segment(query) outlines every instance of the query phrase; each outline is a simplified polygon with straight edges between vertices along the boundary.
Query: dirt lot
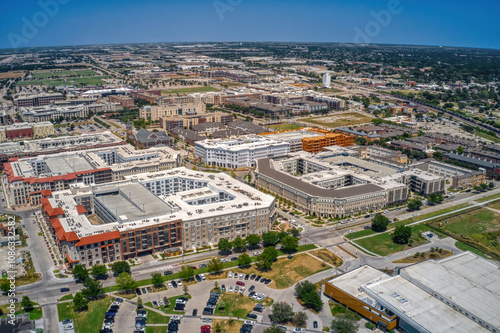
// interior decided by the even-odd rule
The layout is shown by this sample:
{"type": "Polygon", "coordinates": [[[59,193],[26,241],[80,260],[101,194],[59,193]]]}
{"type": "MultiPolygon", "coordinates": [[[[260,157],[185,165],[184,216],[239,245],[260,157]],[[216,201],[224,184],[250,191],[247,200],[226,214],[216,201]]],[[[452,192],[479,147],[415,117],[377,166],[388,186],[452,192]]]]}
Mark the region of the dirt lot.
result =
{"type": "Polygon", "coordinates": [[[314,124],[333,128],[335,127],[353,125],[359,124],[366,123],[370,122],[372,118],[366,115],[360,113],[354,112],[341,112],[336,114],[327,116],[308,118],[302,121],[314,124]]]}

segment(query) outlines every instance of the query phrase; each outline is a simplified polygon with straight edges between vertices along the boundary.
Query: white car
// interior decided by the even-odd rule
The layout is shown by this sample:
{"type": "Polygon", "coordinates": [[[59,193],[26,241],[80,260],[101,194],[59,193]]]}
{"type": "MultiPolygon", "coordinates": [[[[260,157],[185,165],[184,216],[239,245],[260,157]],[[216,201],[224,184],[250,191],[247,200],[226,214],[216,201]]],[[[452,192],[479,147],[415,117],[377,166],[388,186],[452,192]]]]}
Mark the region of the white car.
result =
{"type": "Polygon", "coordinates": [[[159,306],[163,306],[164,304],[163,300],[160,299],[158,302],[159,306]]]}
{"type": "Polygon", "coordinates": [[[221,258],[221,262],[228,262],[228,259],[227,258],[223,258],[222,260],[221,258]]]}
{"type": "Polygon", "coordinates": [[[254,254],[252,255],[256,256],[260,255],[260,252],[258,251],[256,251],[252,253],[254,254]]]}
{"type": "Polygon", "coordinates": [[[301,333],[306,331],[302,328],[295,328],[291,331],[295,333],[301,333]]]}
{"type": "Polygon", "coordinates": [[[242,280],[243,280],[244,276],[244,274],[239,274],[239,279],[242,280]]]}
{"type": "Polygon", "coordinates": [[[238,278],[238,273],[234,273],[234,278],[238,278]]]}
{"type": "Polygon", "coordinates": [[[245,287],[241,287],[240,292],[238,293],[243,294],[245,291],[245,287]]]}
{"type": "Polygon", "coordinates": [[[253,326],[254,325],[254,321],[247,320],[243,323],[246,325],[252,325],[253,326]]]}
{"type": "Polygon", "coordinates": [[[179,287],[182,287],[182,283],[180,279],[177,283],[179,287]]]}
{"type": "Polygon", "coordinates": [[[173,320],[181,320],[181,317],[179,316],[171,316],[170,319],[173,320]]]}
{"type": "Polygon", "coordinates": [[[202,280],[206,280],[206,278],[204,274],[202,274],[204,273],[200,274],[200,276],[202,280]]]}
{"type": "Polygon", "coordinates": [[[168,290],[169,289],[173,288],[172,284],[170,283],[171,282],[167,283],[168,290]]]}
{"type": "Polygon", "coordinates": [[[233,292],[233,286],[230,286],[229,288],[229,292],[233,292]]]}
{"type": "Polygon", "coordinates": [[[232,278],[233,277],[233,273],[230,271],[229,270],[228,277],[228,278],[232,278]]]}

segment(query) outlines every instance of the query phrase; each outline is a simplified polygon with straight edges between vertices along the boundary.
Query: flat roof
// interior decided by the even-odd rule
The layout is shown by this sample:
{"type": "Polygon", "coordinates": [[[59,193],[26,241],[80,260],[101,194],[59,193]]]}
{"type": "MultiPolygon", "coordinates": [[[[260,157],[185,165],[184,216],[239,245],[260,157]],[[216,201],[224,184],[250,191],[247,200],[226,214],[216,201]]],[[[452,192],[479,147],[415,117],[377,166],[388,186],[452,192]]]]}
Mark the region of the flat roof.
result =
{"type": "Polygon", "coordinates": [[[173,211],[167,204],[143,186],[138,183],[124,183],[114,184],[110,184],[95,186],[94,194],[99,201],[117,217],[126,216],[131,221],[142,219],[146,219],[158,216],[164,214],[169,214],[173,211]]]}
{"type": "Polygon", "coordinates": [[[389,309],[401,317],[406,317],[410,319],[414,322],[412,326],[419,326],[428,332],[438,333],[459,332],[467,333],[474,332],[487,332],[489,331],[444,303],[406,279],[400,276],[395,276],[363,287],[368,295],[372,296],[380,303],[385,306],[390,305],[389,309]]]}
{"type": "Polygon", "coordinates": [[[425,286],[434,292],[452,301],[464,309],[485,321],[496,327],[500,327],[500,267],[469,252],[466,252],[437,262],[430,260],[426,261],[419,264],[410,266],[401,270],[401,275],[411,281],[425,286]]]}
{"type": "Polygon", "coordinates": [[[375,184],[365,184],[350,186],[340,189],[332,190],[319,187],[303,181],[280,171],[271,168],[271,160],[267,158],[257,160],[257,172],[265,176],[269,177],[289,186],[300,190],[312,196],[319,196],[335,198],[347,198],[347,197],[365,194],[373,192],[383,191],[385,189],[375,184]]]}
{"type": "Polygon", "coordinates": [[[50,173],[55,174],[59,174],[63,175],[69,173],[91,170],[94,169],[85,158],[78,154],[74,154],[70,156],[64,156],[46,157],[45,161],[50,173]]]}

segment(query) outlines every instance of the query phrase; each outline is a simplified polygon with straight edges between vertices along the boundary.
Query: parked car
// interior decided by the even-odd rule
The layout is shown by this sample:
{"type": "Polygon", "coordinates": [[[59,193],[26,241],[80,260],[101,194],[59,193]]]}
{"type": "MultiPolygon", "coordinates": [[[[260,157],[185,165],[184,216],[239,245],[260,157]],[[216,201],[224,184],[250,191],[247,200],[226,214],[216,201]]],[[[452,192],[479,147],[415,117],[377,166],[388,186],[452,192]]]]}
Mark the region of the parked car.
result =
{"type": "Polygon", "coordinates": [[[247,318],[253,319],[257,319],[257,315],[255,314],[250,313],[250,314],[247,315],[247,318]]]}
{"type": "Polygon", "coordinates": [[[71,290],[68,288],[62,288],[61,287],[60,292],[67,292],[71,290]]]}
{"type": "Polygon", "coordinates": [[[226,288],[225,285],[222,285],[221,287],[221,291],[224,292],[226,292],[226,288]]]}
{"type": "Polygon", "coordinates": [[[193,309],[192,314],[192,316],[197,316],[197,309],[193,309]]]}

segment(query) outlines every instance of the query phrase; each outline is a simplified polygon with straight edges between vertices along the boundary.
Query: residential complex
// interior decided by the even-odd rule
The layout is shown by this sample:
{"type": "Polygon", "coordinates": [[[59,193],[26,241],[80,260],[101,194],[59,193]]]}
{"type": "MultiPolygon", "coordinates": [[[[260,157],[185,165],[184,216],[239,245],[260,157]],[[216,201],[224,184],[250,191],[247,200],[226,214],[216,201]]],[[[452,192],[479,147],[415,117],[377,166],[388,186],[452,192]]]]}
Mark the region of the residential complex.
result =
{"type": "Polygon", "coordinates": [[[14,140],[21,138],[44,138],[55,134],[54,125],[50,122],[37,122],[35,123],[14,123],[10,125],[0,126],[0,141],[14,140]]]}
{"type": "Polygon", "coordinates": [[[67,106],[57,106],[51,105],[28,107],[21,107],[19,111],[24,121],[31,122],[35,122],[48,121],[62,116],[66,119],[87,117],[88,115],[89,109],[88,105],[80,104],[81,105],[67,106]]]}
{"type": "Polygon", "coordinates": [[[282,142],[269,139],[264,136],[249,136],[251,135],[225,139],[208,139],[195,142],[195,157],[205,164],[234,169],[254,166],[255,160],[258,159],[284,155],[290,152],[290,144],[287,142],[282,142]]]}
{"type": "Polygon", "coordinates": [[[109,102],[112,103],[120,103],[121,107],[123,108],[127,107],[128,108],[134,108],[134,99],[130,97],[122,95],[117,94],[115,95],[110,95],[109,98],[109,102]]]}
{"type": "Polygon", "coordinates": [[[181,249],[187,250],[209,245],[216,245],[221,238],[232,240],[237,237],[245,237],[249,234],[261,234],[270,230],[276,217],[273,197],[262,193],[249,186],[242,183],[223,173],[217,174],[193,171],[182,167],[160,172],[151,172],[125,177],[125,180],[98,185],[71,184],[68,189],[52,192],[46,192],[41,200],[43,214],[61,253],[70,264],[79,263],[89,265],[136,257],[140,253],[167,253],[181,249]]]}
{"type": "Polygon", "coordinates": [[[191,115],[204,114],[206,111],[206,107],[205,103],[184,103],[180,104],[174,103],[175,104],[167,103],[161,103],[158,105],[148,106],[140,109],[140,118],[153,121],[158,121],[162,118],[186,115],[191,115]]]}
{"type": "Polygon", "coordinates": [[[500,324],[500,291],[498,281],[498,266],[470,252],[466,252],[437,261],[429,260],[401,269],[399,275],[391,276],[381,271],[366,265],[329,280],[325,285],[324,294],[375,322],[380,329],[392,329],[399,327],[406,332],[442,333],[453,332],[499,332],[500,324]]]}
{"type": "Polygon", "coordinates": [[[64,96],[59,93],[50,93],[52,94],[44,93],[39,94],[29,95],[14,99],[14,105],[18,107],[30,107],[43,106],[51,104],[56,101],[64,100],[64,96]]]}
{"type": "Polygon", "coordinates": [[[171,169],[180,166],[180,154],[169,147],[157,147],[146,150],[136,150],[130,145],[122,145],[122,146],[73,151],[21,159],[3,164],[6,177],[6,189],[7,199],[14,205],[38,205],[45,191],[57,191],[67,189],[73,184],[82,182],[87,185],[94,184],[100,184],[120,180],[127,176],[140,173],[161,171],[171,169]]]}

